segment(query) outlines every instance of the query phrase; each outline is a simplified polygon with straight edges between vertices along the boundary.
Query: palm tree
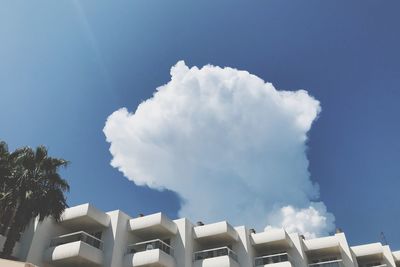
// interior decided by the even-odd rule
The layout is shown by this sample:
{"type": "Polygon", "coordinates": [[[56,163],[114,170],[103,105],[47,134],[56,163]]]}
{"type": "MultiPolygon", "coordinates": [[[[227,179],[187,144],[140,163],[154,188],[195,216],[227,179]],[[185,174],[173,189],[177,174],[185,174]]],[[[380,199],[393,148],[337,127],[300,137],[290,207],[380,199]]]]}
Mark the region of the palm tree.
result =
{"type": "Polygon", "coordinates": [[[12,162],[11,158],[12,158],[17,154],[10,155],[7,144],[4,142],[0,142],[0,234],[5,234],[6,232],[12,216],[12,204],[13,206],[12,196],[13,190],[9,190],[13,188],[12,184],[13,180],[11,177],[13,172],[12,162]]]}
{"type": "Polygon", "coordinates": [[[64,210],[68,207],[64,193],[69,191],[69,186],[66,180],[63,179],[58,172],[61,167],[66,167],[68,162],[63,159],[49,157],[47,150],[44,146],[37,147],[35,151],[29,147],[20,148],[9,154],[6,144],[4,142],[0,144],[0,209],[2,210],[0,214],[0,222],[4,224],[8,228],[7,237],[3,249],[2,256],[7,258],[11,257],[12,252],[20,234],[31,222],[33,218],[38,218],[39,221],[43,221],[46,217],[51,216],[55,221],[59,221],[64,210]]]}

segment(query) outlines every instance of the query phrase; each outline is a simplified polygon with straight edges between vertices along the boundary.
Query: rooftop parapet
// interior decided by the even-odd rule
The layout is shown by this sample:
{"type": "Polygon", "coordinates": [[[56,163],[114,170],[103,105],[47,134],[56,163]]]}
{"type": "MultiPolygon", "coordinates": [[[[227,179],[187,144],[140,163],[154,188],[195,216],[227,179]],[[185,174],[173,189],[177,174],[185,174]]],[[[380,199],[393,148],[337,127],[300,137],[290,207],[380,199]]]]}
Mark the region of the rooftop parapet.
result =
{"type": "Polygon", "coordinates": [[[293,244],[289,236],[285,230],[283,229],[271,229],[263,232],[257,233],[251,233],[251,242],[253,246],[257,249],[280,249],[284,250],[290,248],[293,244]]]}
{"type": "Polygon", "coordinates": [[[396,262],[400,262],[400,250],[392,252],[393,257],[395,261],[396,262]]]}
{"type": "Polygon", "coordinates": [[[309,256],[328,255],[339,255],[341,252],[340,242],[338,238],[335,236],[327,236],[329,237],[325,237],[310,239],[304,240],[304,247],[305,251],[309,256]]]}
{"type": "Polygon", "coordinates": [[[203,243],[225,244],[229,244],[238,241],[239,239],[238,233],[236,231],[230,224],[225,221],[209,224],[194,227],[194,237],[198,242],[203,243]]]}
{"type": "Polygon", "coordinates": [[[377,260],[381,260],[383,257],[383,247],[381,243],[370,243],[372,244],[368,244],[356,246],[351,246],[351,250],[358,260],[369,261],[377,260]]]}
{"type": "Polygon", "coordinates": [[[138,236],[148,240],[151,239],[162,238],[170,236],[177,234],[177,228],[176,224],[165,215],[162,212],[153,214],[132,219],[129,222],[129,228],[132,232],[138,236]]]}
{"type": "Polygon", "coordinates": [[[75,230],[88,229],[95,229],[101,227],[108,227],[110,223],[110,217],[105,213],[97,209],[88,203],[85,204],[69,208],[64,211],[60,224],[65,227],[75,230]]]}

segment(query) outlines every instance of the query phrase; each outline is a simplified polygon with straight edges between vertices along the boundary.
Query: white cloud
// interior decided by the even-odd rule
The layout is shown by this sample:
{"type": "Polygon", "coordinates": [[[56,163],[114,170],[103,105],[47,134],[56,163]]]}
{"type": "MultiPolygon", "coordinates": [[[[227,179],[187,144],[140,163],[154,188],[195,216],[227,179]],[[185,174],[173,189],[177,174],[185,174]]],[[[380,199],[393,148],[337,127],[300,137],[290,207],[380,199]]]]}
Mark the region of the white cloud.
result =
{"type": "Polygon", "coordinates": [[[288,233],[297,232],[301,233],[307,238],[314,238],[318,236],[324,236],[328,235],[330,231],[334,230],[334,219],[333,215],[326,211],[326,206],[321,202],[312,202],[308,208],[298,209],[290,205],[283,207],[277,211],[270,214],[268,222],[271,223],[264,229],[266,230],[276,228],[285,228],[288,233]]]}
{"type": "MultiPolygon", "coordinates": [[[[189,68],[181,61],[171,68],[171,81],[157,89],[153,96],[139,105],[133,114],[125,108],[115,111],[107,120],[104,130],[113,158],[111,165],[122,171],[125,176],[139,185],[145,185],[160,190],[167,188],[178,193],[183,200],[180,214],[193,220],[214,221],[226,219],[235,224],[245,224],[252,227],[263,228],[271,219],[270,212],[286,205],[292,205],[299,208],[309,207],[311,201],[319,198],[318,187],[311,182],[306,154],[306,146],[307,134],[320,110],[320,103],[303,90],[295,91],[279,91],[271,84],[245,71],[208,65],[199,69],[195,67],[189,68]]],[[[321,206],[314,205],[317,212],[321,206]]],[[[328,215],[324,210],[320,216],[328,215]]]]}

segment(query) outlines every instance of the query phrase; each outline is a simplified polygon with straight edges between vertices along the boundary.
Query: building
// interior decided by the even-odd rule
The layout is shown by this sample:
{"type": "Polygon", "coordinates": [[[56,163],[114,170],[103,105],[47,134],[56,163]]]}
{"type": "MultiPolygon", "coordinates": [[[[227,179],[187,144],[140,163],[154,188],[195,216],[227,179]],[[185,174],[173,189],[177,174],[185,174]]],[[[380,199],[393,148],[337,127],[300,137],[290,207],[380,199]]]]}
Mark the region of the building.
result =
{"type": "MultiPolygon", "coordinates": [[[[400,267],[400,251],[392,252],[388,246],[377,243],[349,247],[344,233],[337,233],[332,236],[310,239],[305,239],[297,233],[288,234],[284,229],[266,231],[258,233],[243,226],[234,227],[225,221],[208,224],[199,222],[195,225],[185,218],[173,220],[161,213],[133,218],[118,210],[105,213],[88,204],[67,208],[60,223],[47,219],[42,223],[33,222],[22,235],[14,251],[14,257],[41,267],[87,266],[128,267],[134,266],[197,267],[250,267],[257,266],[282,267],[400,267]]],[[[0,236],[0,247],[4,241],[4,236],[0,236]]]]}

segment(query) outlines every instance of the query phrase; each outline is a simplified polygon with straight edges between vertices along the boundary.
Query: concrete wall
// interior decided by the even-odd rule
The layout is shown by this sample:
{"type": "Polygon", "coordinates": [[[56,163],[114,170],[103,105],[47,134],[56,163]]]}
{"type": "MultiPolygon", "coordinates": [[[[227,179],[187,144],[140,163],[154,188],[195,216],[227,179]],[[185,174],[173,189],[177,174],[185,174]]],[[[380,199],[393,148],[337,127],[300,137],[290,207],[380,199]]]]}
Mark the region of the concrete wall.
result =
{"type": "MultiPolygon", "coordinates": [[[[108,266],[124,266],[124,259],[126,252],[128,244],[129,239],[128,230],[128,224],[131,217],[121,211],[117,210],[118,211],[109,212],[108,214],[111,219],[113,231],[113,241],[111,241],[114,245],[112,249],[112,253],[107,254],[106,248],[105,250],[104,248],[105,258],[109,261],[105,264],[108,266]]],[[[108,240],[104,240],[105,245],[108,240]]]]}
{"type": "Polygon", "coordinates": [[[293,244],[293,245],[289,250],[289,256],[290,254],[292,260],[292,264],[297,267],[306,267],[307,265],[307,258],[305,254],[302,239],[297,233],[294,233],[289,235],[290,238],[293,244]]]}
{"type": "Polygon", "coordinates": [[[36,265],[45,267],[47,266],[44,260],[44,256],[46,251],[49,247],[51,238],[65,233],[62,228],[62,227],[53,222],[53,219],[47,218],[42,222],[37,221],[36,219],[33,226],[34,230],[34,234],[29,247],[28,253],[26,259],[21,258],[36,265]]]}

